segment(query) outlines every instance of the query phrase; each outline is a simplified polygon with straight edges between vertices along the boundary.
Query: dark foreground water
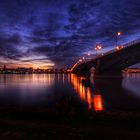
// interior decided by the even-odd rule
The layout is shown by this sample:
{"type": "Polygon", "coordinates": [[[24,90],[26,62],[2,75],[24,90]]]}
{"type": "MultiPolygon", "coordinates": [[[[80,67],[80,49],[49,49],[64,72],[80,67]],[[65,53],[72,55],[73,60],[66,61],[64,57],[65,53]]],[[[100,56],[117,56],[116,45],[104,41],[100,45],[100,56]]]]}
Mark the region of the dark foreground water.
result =
{"type": "Polygon", "coordinates": [[[85,110],[104,111],[140,111],[140,74],[130,74],[126,75],[121,79],[117,78],[107,79],[93,79],[93,77],[88,78],[82,77],[78,77],[72,74],[43,74],[21,75],[6,75],[2,74],[4,75],[0,75],[0,107],[33,107],[31,106],[40,107],[47,107],[47,108],[51,107],[68,108],[70,109],[75,108],[76,110],[87,111],[85,110]]]}

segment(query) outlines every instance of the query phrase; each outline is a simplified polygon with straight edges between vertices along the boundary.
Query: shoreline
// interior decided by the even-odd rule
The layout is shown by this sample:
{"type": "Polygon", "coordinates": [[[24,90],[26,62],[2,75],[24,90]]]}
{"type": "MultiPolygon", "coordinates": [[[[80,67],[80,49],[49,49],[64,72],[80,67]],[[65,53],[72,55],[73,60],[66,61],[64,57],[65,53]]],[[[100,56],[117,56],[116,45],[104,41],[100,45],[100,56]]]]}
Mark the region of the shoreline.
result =
{"type": "Polygon", "coordinates": [[[33,109],[19,109],[15,108],[4,109],[0,108],[1,113],[0,116],[0,132],[2,132],[1,137],[0,135],[1,140],[8,139],[16,139],[25,140],[23,139],[30,140],[35,140],[39,139],[43,140],[48,139],[62,139],[60,140],[67,139],[85,140],[88,139],[100,139],[98,140],[110,139],[115,140],[113,139],[123,140],[124,138],[131,139],[138,139],[140,138],[140,134],[139,132],[140,128],[139,123],[140,125],[140,113],[134,112],[89,112],[88,116],[84,115],[83,118],[80,114],[78,117],[72,117],[65,115],[67,114],[60,115],[60,114],[53,117],[51,115],[48,119],[47,117],[48,115],[47,111],[38,109],[37,110],[33,109]],[[5,113],[3,112],[5,109],[5,113]],[[4,137],[2,137],[3,135],[4,133],[4,137]]]}

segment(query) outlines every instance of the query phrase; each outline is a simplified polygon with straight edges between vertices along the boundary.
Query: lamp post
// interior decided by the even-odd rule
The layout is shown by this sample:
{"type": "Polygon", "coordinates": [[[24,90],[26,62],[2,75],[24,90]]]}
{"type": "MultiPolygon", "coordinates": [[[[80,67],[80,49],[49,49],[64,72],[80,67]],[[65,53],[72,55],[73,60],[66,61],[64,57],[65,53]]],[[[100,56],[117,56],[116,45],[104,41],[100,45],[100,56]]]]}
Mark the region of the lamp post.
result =
{"type": "Polygon", "coordinates": [[[96,57],[97,55],[97,50],[98,50],[96,46],[95,48],[94,48],[96,52],[96,57]]]}
{"type": "Polygon", "coordinates": [[[97,44],[95,48],[94,48],[96,52],[96,56],[98,53],[98,51],[102,49],[102,46],[99,44],[97,44]]]}
{"type": "Polygon", "coordinates": [[[117,32],[116,35],[116,47],[118,47],[118,37],[123,34],[121,32],[117,32]]]}

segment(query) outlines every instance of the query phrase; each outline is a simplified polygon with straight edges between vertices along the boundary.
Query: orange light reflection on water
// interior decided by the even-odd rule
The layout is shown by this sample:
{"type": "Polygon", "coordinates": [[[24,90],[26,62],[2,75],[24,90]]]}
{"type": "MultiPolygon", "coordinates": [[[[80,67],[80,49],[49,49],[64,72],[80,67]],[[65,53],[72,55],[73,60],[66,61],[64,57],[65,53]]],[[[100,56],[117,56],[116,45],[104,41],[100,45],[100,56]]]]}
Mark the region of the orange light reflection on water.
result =
{"type": "Polygon", "coordinates": [[[103,104],[101,95],[94,95],[93,101],[94,99],[93,103],[94,101],[94,110],[97,111],[102,111],[103,109],[103,104]]]}
{"type": "Polygon", "coordinates": [[[75,91],[79,94],[80,99],[88,104],[88,109],[98,111],[102,111],[104,109],[103,106],[103,102],[102,97],[99,92],[97,94],[96,91],[93,95],[90,88],[91,87],[86,87],[82,84],[82,80],[86,79],[83,77],[77,77],[77,76],[72,74],[71,77],[71,82],[73,86],[75,91]]]}

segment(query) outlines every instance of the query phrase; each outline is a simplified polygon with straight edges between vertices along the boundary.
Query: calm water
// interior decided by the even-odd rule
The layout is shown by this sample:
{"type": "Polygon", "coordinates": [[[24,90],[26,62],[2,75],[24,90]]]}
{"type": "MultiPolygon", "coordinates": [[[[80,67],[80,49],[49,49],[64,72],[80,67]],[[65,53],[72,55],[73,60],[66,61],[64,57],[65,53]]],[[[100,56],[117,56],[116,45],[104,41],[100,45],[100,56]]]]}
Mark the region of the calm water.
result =
{"type": "Polygon", "coordinates": [[[77,109],[82,110],[87,110],[104,111],[102,110],[111,111],[140,111],[140,74],[131,74],[125,75],[123,79],[100,79],[94,80],[92,76],[89,78],[82,77],[78,77],[72,74],[67,75],[63,74],[35,74],[31,75],[0,75],[0,107],[15,106],[36,106],[38,107],[45,106],[47,107],[52,106],[55,104],[67,105],[69,106],[74,105],[77,109]]]}

